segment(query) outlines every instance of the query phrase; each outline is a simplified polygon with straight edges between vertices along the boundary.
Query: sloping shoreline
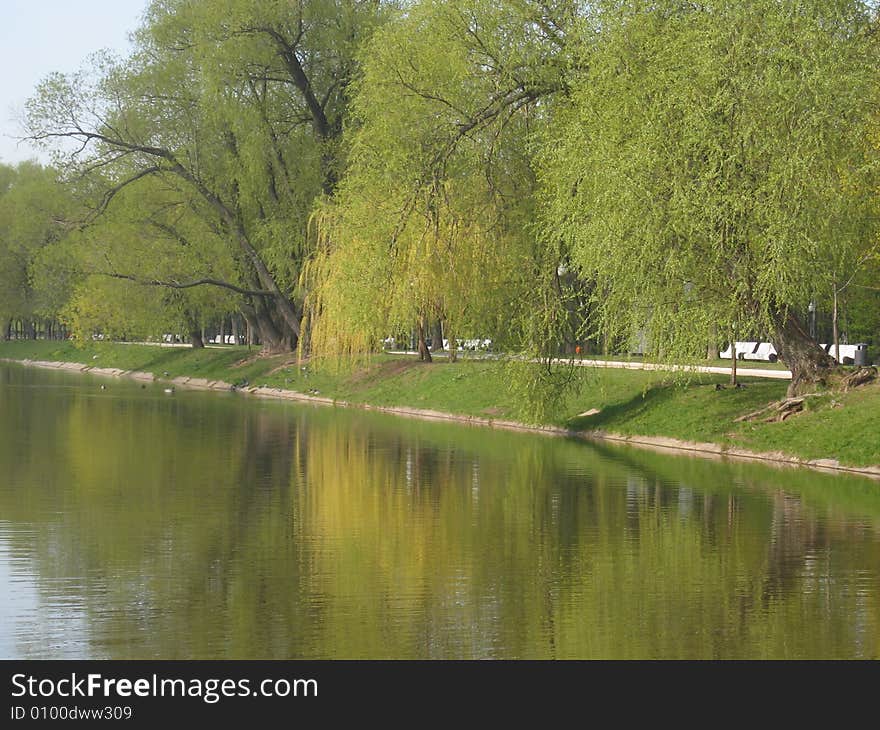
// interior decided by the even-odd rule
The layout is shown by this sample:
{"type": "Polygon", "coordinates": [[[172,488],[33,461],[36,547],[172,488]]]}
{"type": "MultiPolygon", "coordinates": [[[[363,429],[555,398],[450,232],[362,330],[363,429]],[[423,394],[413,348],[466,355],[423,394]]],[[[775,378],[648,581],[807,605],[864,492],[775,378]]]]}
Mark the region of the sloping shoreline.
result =
{"type": "Polygon", "coordinates": [[[554,426],[534,425],[513,421],[464,415],[405,406],[382,406],[364,403],[356,403],[272,387],[239,387],[221,380],[182,376],[170,379],[160,378],[151,372],[91,366],[83,363],[6,358],[0,358],[0,362],[12,363],[24,366],[111,377],[124,377],[147,382],[160,381],[184,388],[221,391],[233,391],[259,397],[365,410],[424,420],[447,421],[475,426],[520,431],[592,441],[605,441],[628,444],[642,448],[695,455],[705,458],[730,458],[740,460],[759,461],[780,466],[804,467],[824,471],[851,473],[880,479],[880,466],[856,467],[842,465],[835,459],[805,459],[780,452],[759,452],[734,448],[711,442],[693,442],[667,437],[616,434],[602,431],[580,431],[554,426]]]}

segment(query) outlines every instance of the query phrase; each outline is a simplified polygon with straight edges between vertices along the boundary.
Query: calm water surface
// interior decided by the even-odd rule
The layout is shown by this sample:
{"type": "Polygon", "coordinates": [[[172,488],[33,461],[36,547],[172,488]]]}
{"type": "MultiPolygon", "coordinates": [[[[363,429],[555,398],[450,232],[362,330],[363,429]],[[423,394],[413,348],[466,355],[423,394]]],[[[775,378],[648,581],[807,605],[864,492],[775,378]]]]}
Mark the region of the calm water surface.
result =
{"type": "Polygon", "coordinates": [[[170,397],[158,386],[0,365],[0,658],[648,658],[873,657],[880,655],[880,481],[672,456],[630,449],[250,399],[240,395],[179,391],[170,397]]]}

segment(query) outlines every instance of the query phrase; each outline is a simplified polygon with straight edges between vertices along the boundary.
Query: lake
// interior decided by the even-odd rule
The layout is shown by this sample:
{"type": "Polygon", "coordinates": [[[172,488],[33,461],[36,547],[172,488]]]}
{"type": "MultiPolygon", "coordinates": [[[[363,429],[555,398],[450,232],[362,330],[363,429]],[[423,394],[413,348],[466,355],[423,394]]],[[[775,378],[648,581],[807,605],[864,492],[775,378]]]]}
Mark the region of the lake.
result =
{"type": "Polygon", "coordinates": [[[876,658],[880,653],[880,481],[795,468],[680,456],[626,447],[259,399],[236,393],[185,391],[165,394],[161,385],[0,364],[0,658],[312,659],[317,658],[876,658]]]}

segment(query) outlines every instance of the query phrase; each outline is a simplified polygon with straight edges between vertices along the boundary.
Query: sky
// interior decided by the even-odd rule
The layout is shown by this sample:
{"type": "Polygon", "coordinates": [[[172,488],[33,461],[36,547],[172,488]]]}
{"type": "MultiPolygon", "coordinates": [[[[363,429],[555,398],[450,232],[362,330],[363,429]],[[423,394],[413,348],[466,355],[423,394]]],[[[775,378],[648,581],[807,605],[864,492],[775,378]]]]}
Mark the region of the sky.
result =
{"type": "Polygon", "coordinates": [[[102,49],[109,49],[124,56],[130,48],[128,36],[137,26],[150,0],[0,0],[0,162],[14,164],[26,159],[46,160],[45,155],[14,139],[23,135],[20,119],[25,104],[42,78],[55,71],[72,72],[80,68],[91,54],[102,49]]]}

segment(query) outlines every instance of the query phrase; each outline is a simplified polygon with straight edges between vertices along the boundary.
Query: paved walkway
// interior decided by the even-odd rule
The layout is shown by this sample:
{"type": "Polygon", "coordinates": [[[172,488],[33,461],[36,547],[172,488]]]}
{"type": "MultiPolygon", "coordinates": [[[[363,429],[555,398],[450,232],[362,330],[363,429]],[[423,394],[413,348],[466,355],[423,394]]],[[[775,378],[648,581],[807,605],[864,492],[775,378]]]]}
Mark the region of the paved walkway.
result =
{"type": "MultiPolygon", "coordinates": [[[[563,364],[571,362],[576,366],[585,367],[599,367],[636,370],[681,371],[729,375],[732,368],[717,366],[681,365],[634,361],[623,361],[588,359],[578,359],[573,360],[563,359],[554,359],[554,364],[563,364]]],[[[738,377],[758,377],[776,379],[791,380],[791,374],[790,370],[757,368],[751,368],[738,365],[737,370],[738,377]]],[[[471,359],[490,358],[493,356],[469,352],[462,357],[471,359]]],[[[390,355],[417,355],[418,351],[388,351],[390,355]]],[[[447,353],[441,352],[432,355],[436,357],[447,357],[447,353]]]]}
{"type": "MultiPolygon", "coordinates": [[[[730,375],[732,368],[717,366],[697,366],[650,363],[634,361],[612,361],[584,359],[580,360],[574,360],[574,364],[578,366],[623,368],[625,369],[674,371],[686,371],[730,375]]],[[[737,365],[737,376],[759,377],[791,380],[791,374],[789,370],[744,367],[737,365]]]]}
{"type": "MultiPolygon", "coordinates": [[[[730,375],[731,369],[727,367],[717,366],[682,365],[656,363],[637,361],[619,361],[575,358],[572,362],[575,366],[586,367],[602,367],[622,369],[668,371],[683,371],[726,375],[730,375]]],[[[744,367],[740,365],[736,368],[738,376],[791,380],[791,372],[787,370],[744,367]]],[[[467,351],[463,353],[459,351],[461,357],[471,359],[495,359],[497,356],[490,353],[467,351]]],[[[177,347],[188,348],[192,346],[188,343],[138,342],[121,344],[137,344],[168,347],[177,347]]],[[[418,355],[417,351],[394,350],[387,353],[395,355],[418,355]]],[[[233,346],[227,345],[206,344],[206,348],[215,348],[219,349],[233,346]]],[[[432,357],[448,357],[448,353],[444,352],[432,353],[432,357]]],[[[571,361],[565,359],[554,359],[554,364],[564,364],[571,361]]]]}

